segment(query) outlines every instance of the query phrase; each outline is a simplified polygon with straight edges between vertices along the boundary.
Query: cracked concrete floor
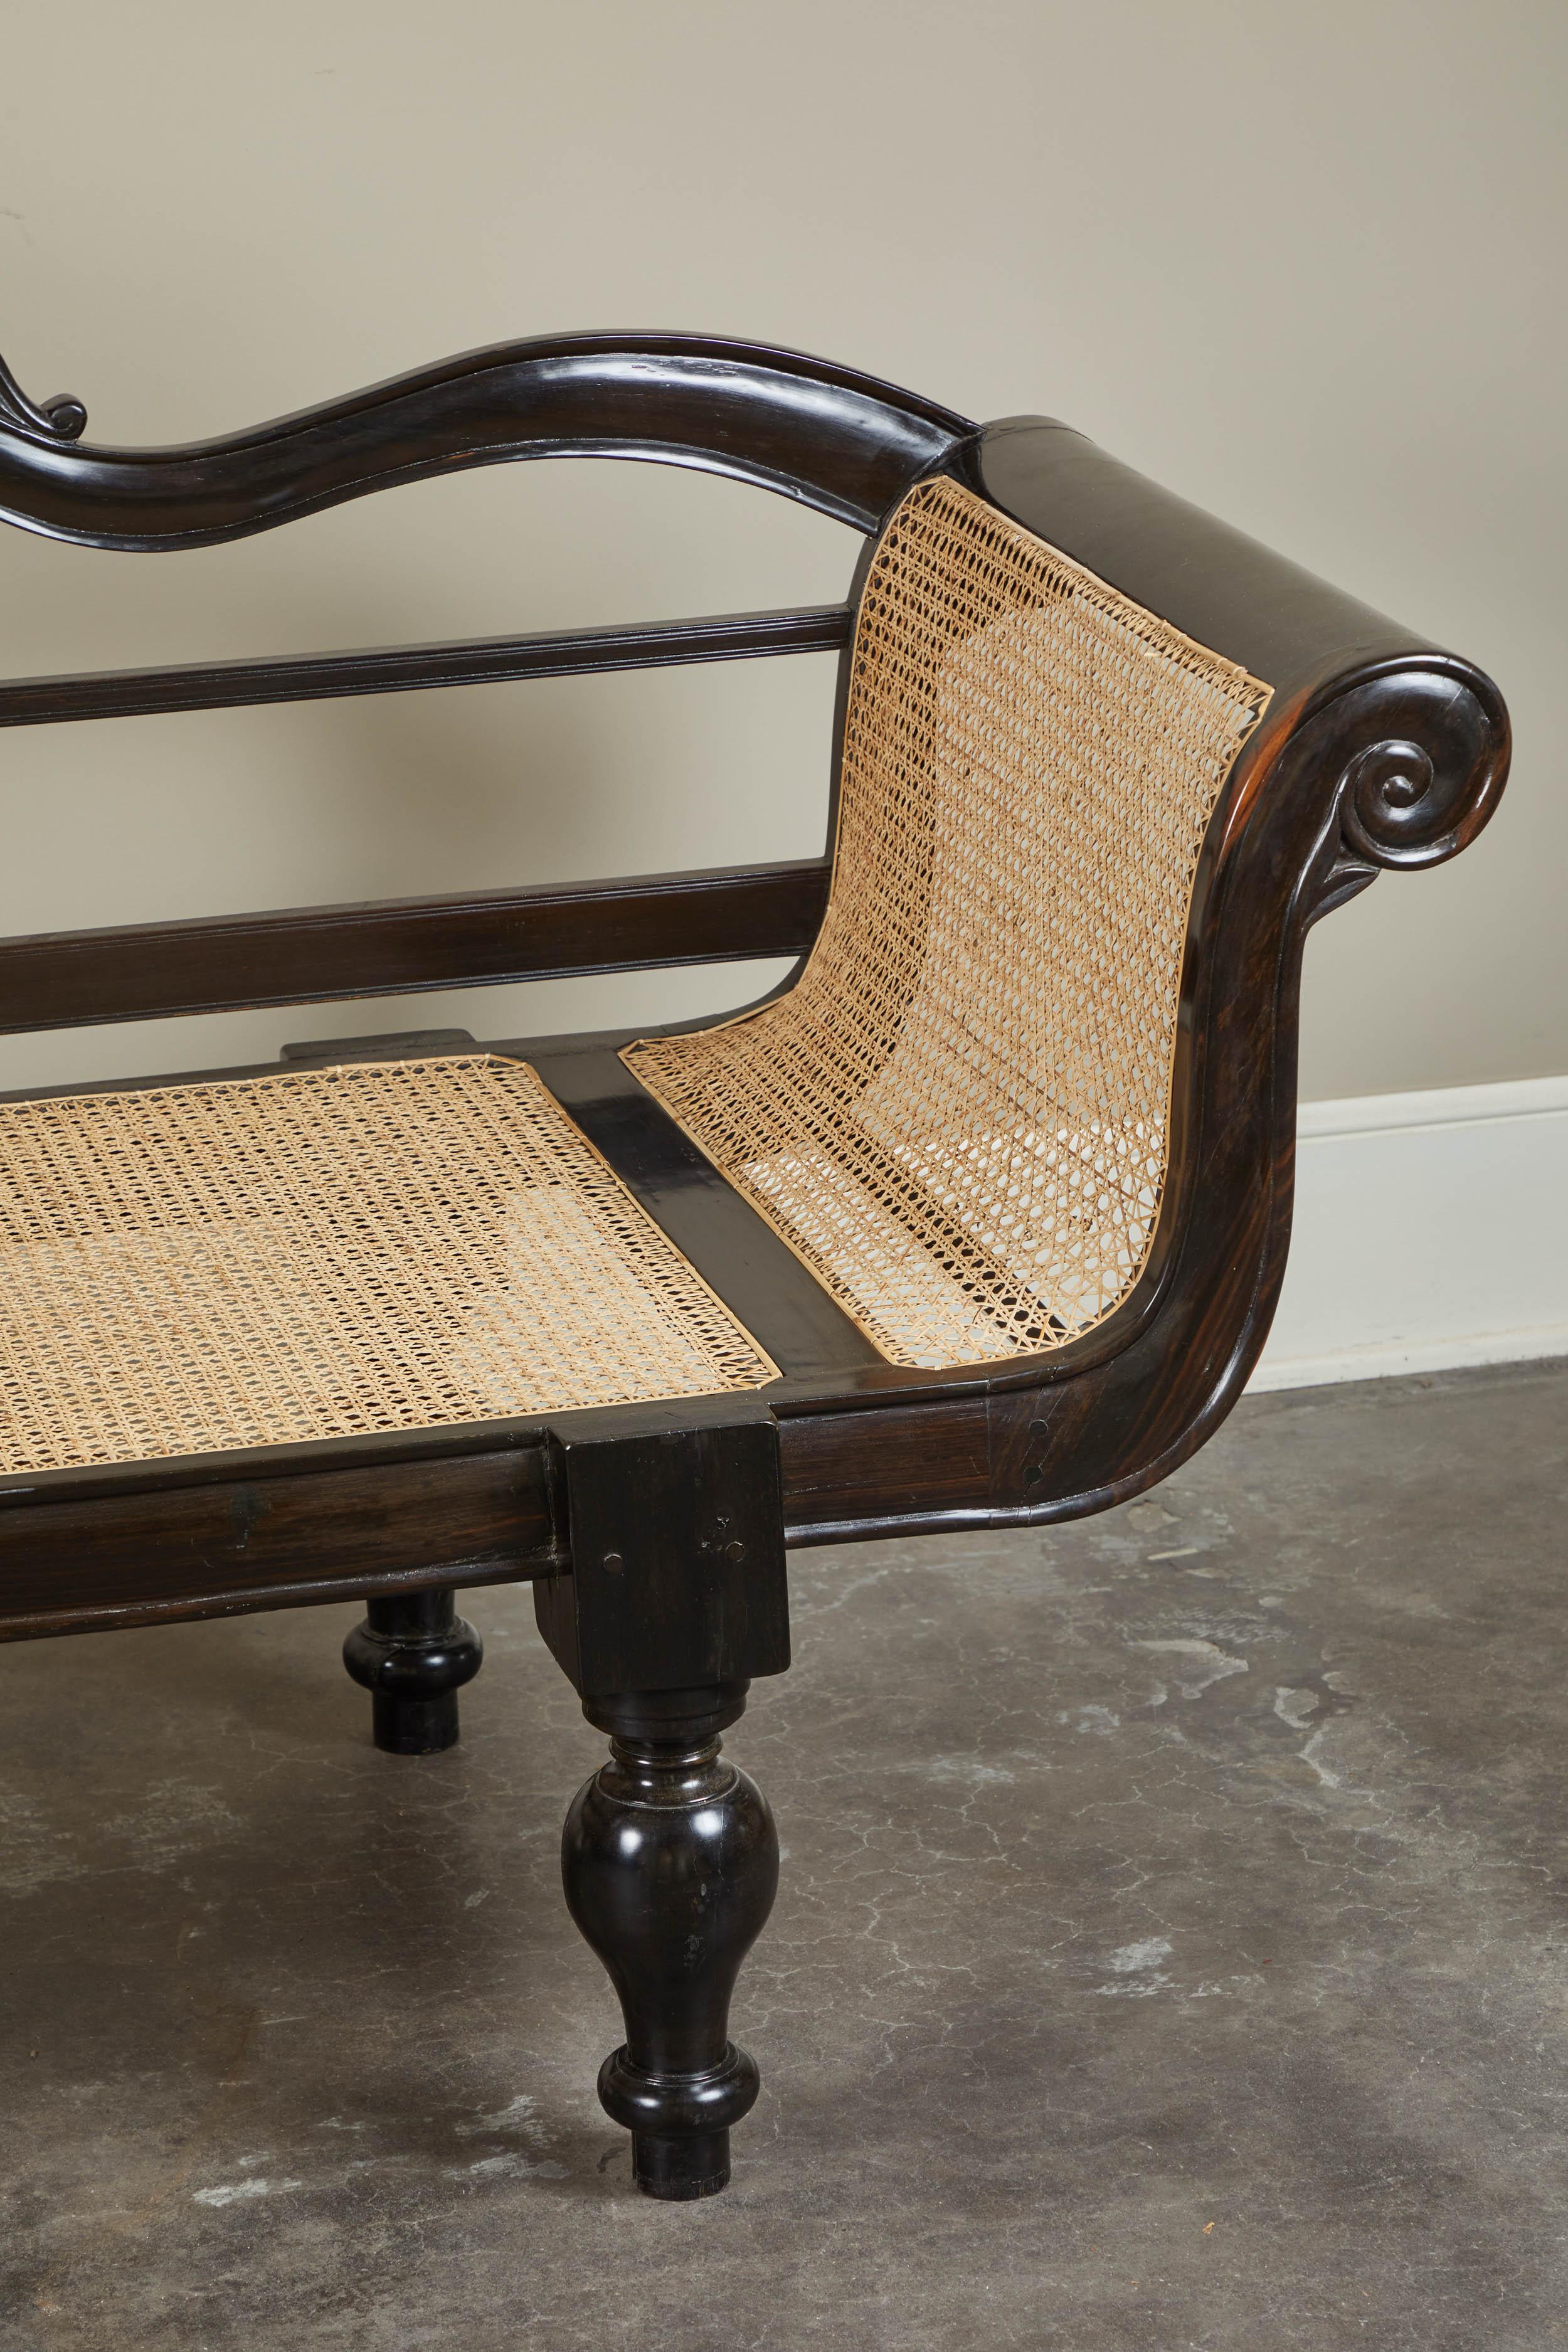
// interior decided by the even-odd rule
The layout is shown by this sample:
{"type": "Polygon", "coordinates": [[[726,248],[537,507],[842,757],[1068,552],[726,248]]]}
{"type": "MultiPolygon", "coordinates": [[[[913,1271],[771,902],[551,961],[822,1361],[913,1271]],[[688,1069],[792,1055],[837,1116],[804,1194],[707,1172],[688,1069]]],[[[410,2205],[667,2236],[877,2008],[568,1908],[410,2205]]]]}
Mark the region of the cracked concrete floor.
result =
{"type": "Polygon", "coordinates": [[[0,2341],[9,2347],[570,2352],[959,2352],[967,2347],[1185,2352],[1185,2347],[1530,2347],[1568,2344],[1567,1627],[1560,1609],[1568,1367],[1560,1363],[1249,1401],[1205,1453],[1142,1503],[1065,1529],[876,1544],[792,1561],[798,1657],[729,1740],[774,1799],[787,1858],[775,1919],[743,1976],[736,2023],[765,2081],[726,2197],[692,2208],[643,2201],[592,2084],[618,2031],[607,1986],[563,1916],[555,1852],[563,1807],[602,1751],[533,1633],[526,1590],[471,1596],[489,1649],[457,1752],[429,1760],[380,1757],[336,1655],[345,1608],[15,1647],[0,1654],[0,1911],[5,1948],[0,2341]]]}

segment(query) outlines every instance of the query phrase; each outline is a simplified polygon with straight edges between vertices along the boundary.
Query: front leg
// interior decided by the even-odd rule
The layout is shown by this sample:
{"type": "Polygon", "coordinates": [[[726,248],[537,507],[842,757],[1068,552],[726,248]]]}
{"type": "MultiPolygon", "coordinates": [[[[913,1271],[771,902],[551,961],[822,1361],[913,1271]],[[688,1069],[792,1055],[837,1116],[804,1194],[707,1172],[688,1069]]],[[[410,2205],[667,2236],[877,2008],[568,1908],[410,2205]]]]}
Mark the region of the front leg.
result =
{"type": "Polygon", "coordinates": [[[599,2096],[609,2116],[633,2132],[633,2175],[646,2193],[665,2200],[690,2200],[716,2193],[730,2180],[730,2127],[750,2112],[760,2085],[755,2063],[727,2039],[730,2004],[740,1965],[770,1915],[778,1881],[778,1840],[770,1809],[752,1780],[721,1758],[720,1735],[743,1710],[748,1683],[738,1681],[699,1688],[584,1700],[584,1715],[611,1736],[611,1759],[582,1789],[569,1811],[563,1841],[563,1875],[572,1916],[609,1972],[623,2008],[626,2040],[600,2070],[599,2096]]]}
{"type": "Polygon", "coordinates": [[[567,1903],[578,1926],[608,1970],[622,2003],[626,2040],[600,2070],[599,2096],[611,2116],[633,2133],[635,2179],[648,2195],[675,2200],[713,2195],[729,2181],[729,2128],[750,2110],[758,2091],[756,2065],[727,2040],[729,2006],[740,1964],[770,1914],[780,1860],[772,1814],[753,1783],[721,1757],[720,1735],[742,1714],[751,1677],[784,1672],[790,1658],[777,1425],[761,1399],[726,1397],[560,1415],[551,1425],[558,1521],[564,1538],[560,1569],[533,1586],[539,1628],[578,1693],[587,1719],[611,1736],[611,1759],[579,1793],[566,1822],[562,1857],[567,1903]]]}

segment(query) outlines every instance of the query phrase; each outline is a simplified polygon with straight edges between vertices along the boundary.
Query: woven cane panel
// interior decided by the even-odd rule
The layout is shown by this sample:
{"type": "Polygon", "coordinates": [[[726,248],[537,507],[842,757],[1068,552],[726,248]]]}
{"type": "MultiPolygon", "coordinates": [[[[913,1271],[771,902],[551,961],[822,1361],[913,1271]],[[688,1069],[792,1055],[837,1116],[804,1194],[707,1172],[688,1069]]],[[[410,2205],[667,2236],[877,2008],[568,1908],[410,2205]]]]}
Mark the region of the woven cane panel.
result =
{"type": "Polygon", "coordinates": [[[1048,1349],[1092,1327],[1127,1294],[1147,1259],[1164,1182],[1179,980],[1197,857],[1221,788],[1269,689],[1109,587],[955,483],[919,485],[897,510],[870,570],[857,625],[830,906],[816,944],[795,986],[760,1012],[694,1035],[638,1042],[623,1058],[895,1363],[941,1368],[1048,1349]]]}
{"type": "Polygon", "coordinates": [[[775,1369],[634,1201],[527,1066],[479,1055],[0,1105],[0,1466],[8,1472],[116,1462],[761,1387],[775,1369]]]}

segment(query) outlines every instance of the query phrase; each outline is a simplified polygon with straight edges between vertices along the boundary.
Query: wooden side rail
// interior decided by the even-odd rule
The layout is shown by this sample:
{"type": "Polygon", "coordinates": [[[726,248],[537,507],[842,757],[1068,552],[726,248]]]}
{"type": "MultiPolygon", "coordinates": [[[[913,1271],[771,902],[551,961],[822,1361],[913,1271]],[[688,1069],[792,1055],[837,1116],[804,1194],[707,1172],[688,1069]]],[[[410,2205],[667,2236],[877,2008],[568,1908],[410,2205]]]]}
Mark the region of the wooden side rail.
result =
{"type": "Polygon", "coordinates": [[[184,665],[130,671],[30,678],[0,683],[0,728],[198,709],[223,709],[338,697],[840,649],[849,641],[854,614],[842,604],[387,648],[184,665]]]}
{"type": "Polygon", "coordinates": [[[0,940],[0,1034],[419,991],[438,987],[752,959],[799,952],[811,944],[826,905],[830,864],[825,860],[334,906],[0,940]]]}

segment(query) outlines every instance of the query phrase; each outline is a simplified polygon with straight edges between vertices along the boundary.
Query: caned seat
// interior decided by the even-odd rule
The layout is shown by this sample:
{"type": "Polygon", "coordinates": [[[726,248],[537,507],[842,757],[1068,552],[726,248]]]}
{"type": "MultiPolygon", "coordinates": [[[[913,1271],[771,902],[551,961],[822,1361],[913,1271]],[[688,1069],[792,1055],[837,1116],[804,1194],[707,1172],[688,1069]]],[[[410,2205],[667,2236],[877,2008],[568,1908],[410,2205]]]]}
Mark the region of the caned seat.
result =
{"type": "Polygon", "coordinates": [[[256,1078],[0,1104],[0,1468],[35,1471],[311,1441],[758,1388],[776,1370],[523,1063],[481,1055],[344,1066],[256,1078]]]}
{"type": "MultiPolygon", "coordinates": [[[[754,1682],[789,1666],[787,1548],[1066,1519],[1127,1500],[1184,1462],[1239,1396],[1269,1328],[1290,1231],[1300,964],[1308,928],[1378,877],[1451,858],[1489,819],[1509,767],[1508,715],[1485,675],[1166,493],[1058,422],[1020,416],[987,425],[831,362],[718,338],[605,334],[499,345],[226,439],[169,451],[92,446],[79,402],[33,403],[0,364],[0,519],[99,551],[163,551],[229,540],[425,474],[563,454],[694,466],[800,500],[866,538],[845,602],[821,608],[0,685],[0,728],[767,655],[838,656],[827,855],[797,863],[0,940],[0,1033],[757,957],[792,959],[792,977],[762,1002],[693,1028],[477,1042],[465,1032],[318,1043],[257,1069],[0,1098],[0,1639],[363,1597],[343,1653],[384,1749],[433,1756],[458,1738],[458,1693],[481,1661],[454,1591],[527,1579],[542,1634],[612,1750],[568,1812],[562,1859],[570,1911],[613,1977],[626,2028],[598,2084],[650,2195],[690,2199],[721,2189],[758,2071],[727,2032],[735,1975],[773,1901],[780,1849],[765,1801],[720,1750],[754,1682]]],[[[395,2030],[396,1967],[374,1969],[395,2030]]]]}

